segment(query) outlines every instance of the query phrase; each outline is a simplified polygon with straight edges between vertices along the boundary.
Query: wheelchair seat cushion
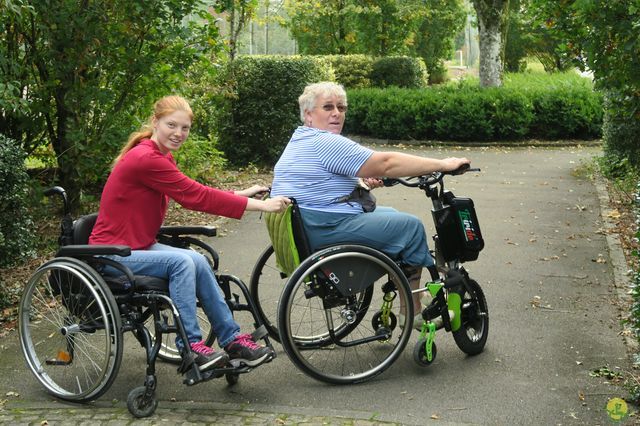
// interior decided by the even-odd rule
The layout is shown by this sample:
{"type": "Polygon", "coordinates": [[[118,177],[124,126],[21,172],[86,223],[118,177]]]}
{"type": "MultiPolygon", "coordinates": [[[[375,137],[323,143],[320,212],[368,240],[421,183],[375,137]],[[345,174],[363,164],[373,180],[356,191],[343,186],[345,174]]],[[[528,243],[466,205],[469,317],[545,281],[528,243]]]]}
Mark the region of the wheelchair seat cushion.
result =
{"type": "Polygon", "coordinates": [[[283,213],[265,213],[266,223],[270,239],[276,255],[276,264],[283,274],[290,275],[300,263],[300,255],[296,246],[293,232],[292,217],[293,205],[289,205],[283,213]]]}

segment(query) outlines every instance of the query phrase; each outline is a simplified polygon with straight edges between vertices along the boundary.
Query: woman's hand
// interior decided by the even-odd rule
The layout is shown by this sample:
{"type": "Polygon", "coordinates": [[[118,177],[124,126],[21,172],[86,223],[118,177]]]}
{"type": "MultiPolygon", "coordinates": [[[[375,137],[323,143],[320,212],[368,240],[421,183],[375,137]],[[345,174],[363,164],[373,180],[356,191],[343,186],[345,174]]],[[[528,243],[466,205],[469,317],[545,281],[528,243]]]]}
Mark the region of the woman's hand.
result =
{"type": "Polygon", "coordinates": [[[288,205],[291,204],[291,200],[289,198],[282,196],[278,196],[270,198],[262,201],[265,205],[265,212],[274,212],[279,213],[285,211],[288,205]]]}
{"type": "Polygon", "coordinates": [[[371,190],[375,188],[381,187],[384,185],[382,180],[377,178],[363,178],[362,177],[361,182],[368,190],[371,190]]]}
{"type": "Polygon", "coordinates": [[[247,210],[269,212],[279,213],[284,212],[289,204],[291,204],[291,200],[289,198],[282,196],[275,196],[277,197],[268,198],[264,200],[258,200],[254,198],[249,198],[246,209],[247,210]]]}
{"type": "Polygon", "coordinates": [[[267,194],[271,188],[261,185],[254,185],[250,187],[243,190],[233,192],[237,195],[248,197],[251,198],[253,197],[262,199],[266,193],[267,194]]]}

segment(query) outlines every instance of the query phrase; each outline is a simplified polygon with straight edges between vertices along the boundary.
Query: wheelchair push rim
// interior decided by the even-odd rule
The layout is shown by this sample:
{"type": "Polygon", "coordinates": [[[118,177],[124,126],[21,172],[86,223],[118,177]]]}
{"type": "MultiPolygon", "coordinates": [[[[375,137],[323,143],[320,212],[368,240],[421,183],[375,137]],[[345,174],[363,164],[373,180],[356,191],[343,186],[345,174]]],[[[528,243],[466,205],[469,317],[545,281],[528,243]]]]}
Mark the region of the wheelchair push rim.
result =
{"type": "Polygon", "coordinates": [[[120,316],[115,300],[102,279],[95,271],[79,260],[68,258],[57,258],[41,266],[28,281],[20,303],[19,312],[19,333],[21,348],[29,368],[37,379],[49,393],[61,399],[77,402],[86,402],[97,398],[106,392],[115,379],[121,362],[123,345],[120,316]]]}

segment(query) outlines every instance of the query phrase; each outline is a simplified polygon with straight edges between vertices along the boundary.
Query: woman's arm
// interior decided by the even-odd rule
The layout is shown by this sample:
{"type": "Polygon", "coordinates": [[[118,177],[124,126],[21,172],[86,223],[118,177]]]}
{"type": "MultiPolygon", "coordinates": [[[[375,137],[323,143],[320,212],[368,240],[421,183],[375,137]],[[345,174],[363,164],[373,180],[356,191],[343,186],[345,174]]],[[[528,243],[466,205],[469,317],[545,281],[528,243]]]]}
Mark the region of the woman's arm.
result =
{"type": "Polygon", "coordinates": [[[374,152],[358,171],[357,176],[364,178],[379,177],[383,176],[388,177],[399,177],[423,175],[437,171],[449,171],[457,169],[463,164],[470,163],[469,159],[452,157],[443,159],[437,159],[396,152],[374,152]]]}
{"type": "Polygon", "coordinates": [[[261,195],[263,196],[269,192],[269,188],[265,186],[259,185],[254,185],[250,187],[242,190],[234,191],[234,194],[243,196],[248,197],[255,197],[262,198],[261,195]]]}

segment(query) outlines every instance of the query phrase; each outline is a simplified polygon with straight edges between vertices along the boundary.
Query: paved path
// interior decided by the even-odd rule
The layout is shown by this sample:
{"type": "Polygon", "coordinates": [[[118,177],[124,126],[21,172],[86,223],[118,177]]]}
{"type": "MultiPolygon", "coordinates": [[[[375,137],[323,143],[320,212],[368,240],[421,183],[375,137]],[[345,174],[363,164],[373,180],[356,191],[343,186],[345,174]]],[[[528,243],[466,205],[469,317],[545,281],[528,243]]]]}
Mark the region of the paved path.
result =
{"type": "MultiPolygon", "coordinates": [[[[485,351],[476,357],[467,357],[457,349],[450,335],[439,333],[437,362],[426,370],[415,365],[410,354],[416,335],[398,361],[390,369],[372,381],[356,386],[327,386],[299,373],[276,343],[279,356],[275,361],[243,377],[235,388],[216,380],[193,387],[183,386],[173,366],[161,365],[158,372],[159,409],[145,424],[187,423],[238,424],[423,424],[432,422],[440,424],[607,424],[610,420],[605,408],[609,399],[626,395],[622,388],[590,373],[601,368],[624,372],[630,367],[616,306],[618,290],[613,277],[624,278],[613,266],[624,267],[614,240],[605,235],[598,191],[592,181],[574,176],[574,170],[600,152],[597,148],[528,149],[474,148],[460,152],[450,148],[419,150],[425,156],[467,155],[483,173],[451,178],[448,185],[457,195],[473,197],[487,244],[478,261],[467,265],[473,278],[481,283],[488,299],[491,320],[489,338],[485,351]]],[[[79,424],[128,424],[131,420],[124,402],[130,389],[143,384],[143,353],[129,337],[121,370],[111,389],[94,404],[75,406],[61,403],[46,395],[26,369],[14,332],[1,343],[3,359],[0,369],[0,396],[3,400],[0,423],[12,424],[68,424],[75,418],[79,424]]],[[[223,220],[215,244],[221,254],[223,268],[248,281],[252,266],[268,239],[258,214],[249,214],[241,221],[223,220]]],[[[390,205],[423,217],[431,234],[432,230],[428,201],[416,190],[396,187],[376,190],[379,204],[390,205]]]]}

